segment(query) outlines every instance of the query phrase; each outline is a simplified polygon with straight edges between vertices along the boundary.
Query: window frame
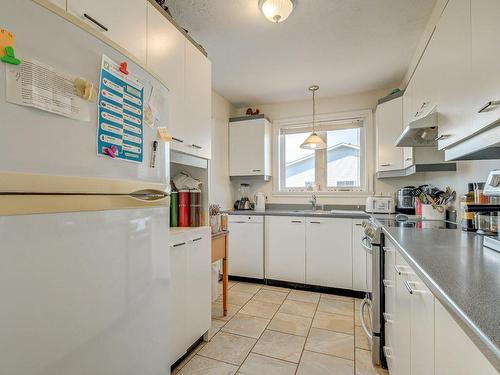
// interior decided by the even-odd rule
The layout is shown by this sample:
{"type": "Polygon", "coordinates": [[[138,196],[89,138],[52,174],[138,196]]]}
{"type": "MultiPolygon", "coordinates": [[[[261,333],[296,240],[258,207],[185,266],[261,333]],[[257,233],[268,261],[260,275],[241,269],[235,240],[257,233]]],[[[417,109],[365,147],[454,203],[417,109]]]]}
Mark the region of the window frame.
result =
{"type": "MultiPolygon", "coordinates": [[[[318,153],[325,153],[325,150],[317,150],[315,156],[315,176],[316,184],[320,187],[315,191],[318,195],[327,196],[367,196],[371,195],[373,183],[368,176],[373,167],[368,164],[368,155],[373,154],[373,143],[366,140],[373,138],[373,114],[371,110],[359,110],[361,111],[342,112],[323,114],[315,116],[318,122],[345,120],[354,120],[358,119],[363,121],[363,125],[360,129],[360,183],[361,187],[352,188],[344,187],[327,187],[327,185],[326,156],[317,158],[318,153]]],[[[311,191],[306,188],[283,188],[285,177],[285,164],[283,161],[285,157],[284,137],[281,136],[281,128],[300,127],[311,122],[311,116],[301,116],[299,117],[279,119],[273,121],[273,168],[279,174],[273,180],[273,196],[303,196],[310,195],[311,191]]],[[[317,132],[320,137],[322,132],[317,132]]],[[[326,131],[323,136],[326,138],[326,131]]]]}

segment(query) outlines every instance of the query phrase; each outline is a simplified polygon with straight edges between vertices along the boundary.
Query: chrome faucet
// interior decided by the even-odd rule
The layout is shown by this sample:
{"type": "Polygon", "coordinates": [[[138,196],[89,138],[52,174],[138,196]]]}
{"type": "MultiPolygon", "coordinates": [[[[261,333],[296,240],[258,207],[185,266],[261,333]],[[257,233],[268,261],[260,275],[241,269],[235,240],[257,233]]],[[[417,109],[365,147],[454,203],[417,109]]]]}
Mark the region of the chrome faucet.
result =
{"type": "Polygon", "coordinates": [[[315,211],[316,211],[317,207],[317,197],[315,193],[312,193],[311,197],[309,201],[309,204],[310,202],[312,206],[312,210],[315,211]]]}

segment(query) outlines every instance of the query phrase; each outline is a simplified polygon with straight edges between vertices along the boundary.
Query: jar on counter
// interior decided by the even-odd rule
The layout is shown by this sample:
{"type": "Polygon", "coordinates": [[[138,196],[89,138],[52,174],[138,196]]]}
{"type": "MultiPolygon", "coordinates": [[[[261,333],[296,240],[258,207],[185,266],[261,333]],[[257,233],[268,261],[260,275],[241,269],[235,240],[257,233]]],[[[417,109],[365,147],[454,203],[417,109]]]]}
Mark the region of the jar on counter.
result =
{"type": "Polygon", "coordinates": [[[494,234],[498,234],[499,224],[499,212],[491,212],[490,215],[490,231],[494,234]]]}
{"type": "Polygon", "coordinates": [[[474,183],[474,203],[477,204],[488,204],[489,202],[489,197],[484,195],[484,191],[485,183],[483,182],[476,182],[478,183],[474,183]]]}
{"type": "Polygon", "coordinates": [[[474,204],[475,200],[474,189],[474,184],[469,182],[468,187],[468,192],[461,197],[460,202],[461,220],[461,224],[462,230],[467,231],[476,231],[477,229],[475,225],[475,217],[473,212],[467,212],[468,205],[474,204]]]}

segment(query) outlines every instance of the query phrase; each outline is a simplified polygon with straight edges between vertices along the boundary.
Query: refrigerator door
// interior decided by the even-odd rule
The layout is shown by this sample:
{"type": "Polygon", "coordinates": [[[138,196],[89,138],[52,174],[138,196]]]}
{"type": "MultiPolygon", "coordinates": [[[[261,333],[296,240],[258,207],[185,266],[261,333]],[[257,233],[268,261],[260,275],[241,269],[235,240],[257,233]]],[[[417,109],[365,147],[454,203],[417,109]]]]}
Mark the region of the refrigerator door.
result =
{"type": "Polygon", "coordinates": [[[153,126],[143,125],[143,141],[144,159],[142,163],[130,162],[97,155],[97,131],[98,107],[96,102],[86,102],[90,115],[90,121],[79,121],[30,107],[17,105],[6,101],[6,71],[8,64],[0,64],[0,108],[2,133],[0,137],[0,171],[106,179],[134,180],[150,183],[161,183],[166,184],[169,180],[166,157],[168,150],[165,142],[159,142],[156,158],[156,167],[150,168],[152,153],[153,141],[157,139],[157,125],[169,128],[168,119],[168,88],[150,71],[88,32],[31,0],[2,1],[0,16],[0,26],[16,35],[16,55],[21,59],[34,59],[51,67],[59,73],[88,80],[97,85],[99,81],[101,63],[103,54],[118,62],[128,61],[128,70],[143,81],[145,85],[144,95],[147,101],[153,88],[165,98],[165,104],[157,109],[158,122],[153,126]]]}
{"type": "Polygon", "coordinates": [[[148,375],[169,374],[169,302],[170,278],[168,226],[168,205],[158,207],[86,212],[0,216],[0,294],[2,301],[0,311],[0,360],[2,373],[20,375],[47,375],[60,374],[83,375],[148,375]]]}

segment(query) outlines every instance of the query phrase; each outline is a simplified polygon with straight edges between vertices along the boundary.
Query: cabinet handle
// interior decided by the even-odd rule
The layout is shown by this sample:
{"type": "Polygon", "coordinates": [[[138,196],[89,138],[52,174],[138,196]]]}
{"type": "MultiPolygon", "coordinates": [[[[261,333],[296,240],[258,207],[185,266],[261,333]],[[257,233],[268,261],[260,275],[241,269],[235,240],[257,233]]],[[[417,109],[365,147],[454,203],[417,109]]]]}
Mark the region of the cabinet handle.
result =
{"type": "Polygon", "coordinates": [[[244,221],[234,221],[236,222],[231,222],[234,223],[247,223],[244,221]]]}
{"type": "Polygon", "coordinates": [[[172,137],[172,141],[173,140],[180,143],[184,143],[184,140],[174,137],[172,137]]]}
{"type": "Polygon", "coordinates": [[[172,247],[179,247],[187,244],[185,243],[187,242],[183,242],[179,243],[172,245],[172,247]]]}
{"type": "Polygon", "coordinates": [[[361,242],[362,247],[369,253],[372,253],[373,249],[372,246],[368,246],[365,242],[368,238],[369,237],[366,236],[362,237],[361,242]]]}
{"type": "Polygon", "coordinates": [[[402,268],[407,268],[406,266],[402,266],[394,265],[394,268],[398,275],[407,275],[411,274],[411,272],[402,270],[402,268]]]}
{"type": "Polygon", "coordinates": [[[302,221],[298,220],[292,220],[291,223],[302,223],[302,221]]]}
{"type": "Polygon", "coordinates": [[[191,147],[198,149],[202,149],[202,147],[198,145],[194,144],[192,144],[191,147]]]}
{"type": "Polygon", "coordinates": [[[435,138],[435,141],[444,140],[449,138],[450,137],[452,136],[449,134],[442,134],[435,138]]]}
{"type": "Polygon", "coordinates": [[[388,247],[383,247],[384,252],[386,253],[390,253],[394,251],[392,248],[388,247]]]}
{"type": "Polygon", "coordinates": [[[317,221],[310,221],[311,224],[321,224],[321,222],[317,221]]]}
{"type": "Polygon", "coordinates": [[[385,279],[382,280],[384,287],[388,288],[392,288],[392,284],[391,280],[385,279]]]}
{"type": "Polygon", "coordinates": [[[362,223],[356,223],[355,226],[362,226],[362,223]]]}
{"type": "Polygon", "coordinates": [[[108,31],[108,28],[98,21],[86,13],[84,13],[83,16],[87,19],[95,24],[99,27],[104,31],[108,31]]]}
{"type": "Polygon", "coordinates": [[[199,237],[194,239],[191,241],[196,242],[202,240],[202,237],[199,237]]]}
{"type": "Polygon", "coordinates": [[[252,172],[261,172],[261,169],[253,169],[252,172]]]}
{"type": "Polygon", "coordinates": [[[392,317],[391,315],[385,312],[383,313],[384,321],[387,323],[391,324],[393,322],[392,317]]]}
{"type": "Polygon", "coordinates": [[[388,359],[392,358],[392,352],[390,348],[391,347],[385,346],[383,346],[383,351],[386,358],[388,359]]]}
{"type": "Polygon", "coordinates": [[[411,286],[407,280],[406,281],[405,279],[404,284],[407,290],[411,295],[412,293],[413,295],[414,291],[411,286]]]}
{"type": "Polygon", "coordinates": [[[381,167],[387,167],[392,165],[392,163],[388,163],[384,164],[380,164],[381,167]]]}
{"type": "Polygon", "coordinates": [[[409,157],[404,160],[406,161],[411,161],[414,159],[411,157],[409,157]]]}
{"type": "Polygon", "coordinates": [[[479,113],[490,111],[487,109],[492,106],[499,106],[500,104],[500,100],[495,100],[497,101],[490,101],[488,102],[482,107],[478,110],[478,114],[479,113]]]}

